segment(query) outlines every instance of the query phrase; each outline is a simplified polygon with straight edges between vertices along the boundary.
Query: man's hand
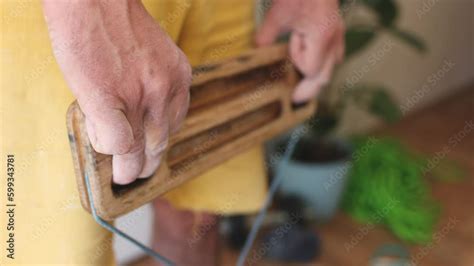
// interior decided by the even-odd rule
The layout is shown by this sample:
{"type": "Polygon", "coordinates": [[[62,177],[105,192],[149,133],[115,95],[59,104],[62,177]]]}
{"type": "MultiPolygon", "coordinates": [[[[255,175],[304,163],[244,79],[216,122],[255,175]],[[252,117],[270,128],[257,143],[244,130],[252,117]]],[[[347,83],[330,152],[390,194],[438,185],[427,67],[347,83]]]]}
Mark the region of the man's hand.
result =
{"type": "Polygon", "coordinates": [[[293,95],[293,101],[297,103],[304,102],[312,98],[320,91],[321,87],[329,82],[333,71],[334,65],[342,61],[344,53],[344,25],[340,17],[338,0],[273,0],[273,5],[267,13],[263,24],[257,34],[257,44],[260,46],[269,45],[277,38],[280,33],[287,32],[292,32],[289,46],[291,59],[298,69],[302,72],[305,77],[297,87],[293,95]]]}
{"type": "Polygon", "coordinates": [[[44,0],[44,10],[56,58],[72,91],[85,115],[88,134],[95,150],[101,153],[113,155],[113,179],[115,183],[122,184],[130,183],[138,177],[151,176],[159,165],[162,153],[167,145],[169,133],[177,130],[186,114],[189,101],[189,88],[191,81],[191,68],[185,56],[148,13],[139,0],[96,0],[64,1],[44,0]]]}

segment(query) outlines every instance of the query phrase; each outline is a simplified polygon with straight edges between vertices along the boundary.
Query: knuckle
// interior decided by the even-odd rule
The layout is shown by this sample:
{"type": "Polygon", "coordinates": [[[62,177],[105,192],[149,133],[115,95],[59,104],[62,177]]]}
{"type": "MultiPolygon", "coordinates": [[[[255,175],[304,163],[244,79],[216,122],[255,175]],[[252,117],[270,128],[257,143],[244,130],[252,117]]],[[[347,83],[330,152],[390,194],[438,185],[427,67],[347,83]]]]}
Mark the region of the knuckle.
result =
{"type": "Polygon", "coordinates": [[[118,134],[115,136],[102,136],[103,140],[98,142],[104,145],[98,145],[101,146],[103,150],[107,152],[107,154],[120,155],[129,153],[135,148],[135,144],[132,139],[131,139],[125,134],[118,134]]]}
{"type": "Polygon", "coordinates": [[[91,143],[91,144],[95,151],[102,154],[112,155],[116,155],[125,154],[130,150],[130,146],[126,143],[119,143],[111,145],[113,144],[104,143],[99,140],[97,141],[91,143]]]}
{"type": "Polygon", "coordinates": [[[331,40],[332,37],[336,30],[336,29],[335,25],[334,27],[324,30],[321,31],[321,39],[323,42],[327,42],[331,40]]]}
{"type": "Polygon", "coordinates": [[[159,95],[173,87],[174,82],[174,78],[172,72],[170,73],[164,73],[157,75],[153,76],[150,81],[149,86],[151,91],[149,91],[159,95]]]}
{"type": "Polygon", "coordinates": [[[110,147],[112,154],[119,154],[117,155],[126,154],[130,152],[131,152],[134,147],[127,142],[120,142],[118,143],[112,147],[110,147]]]}
{"type": "Polygon", "coordinates": [[[111,155],[110,151],[102,146],[102,145],[98,144],[100,143],[96,141],[91,141],[91,145],[95,151],[102,154],[106,154],[111,155]]]}
{"type": "MultiPolygon", "coordinates": [[[[171,94],[172,96],[172,98],[185,96],[185,95],[189,94],[189,89],[190,87],[185,84],[179,84],[181,85],[173,86],[171,94]]],[[[186,81],[181,81],[184,82],[186,81]]]]}

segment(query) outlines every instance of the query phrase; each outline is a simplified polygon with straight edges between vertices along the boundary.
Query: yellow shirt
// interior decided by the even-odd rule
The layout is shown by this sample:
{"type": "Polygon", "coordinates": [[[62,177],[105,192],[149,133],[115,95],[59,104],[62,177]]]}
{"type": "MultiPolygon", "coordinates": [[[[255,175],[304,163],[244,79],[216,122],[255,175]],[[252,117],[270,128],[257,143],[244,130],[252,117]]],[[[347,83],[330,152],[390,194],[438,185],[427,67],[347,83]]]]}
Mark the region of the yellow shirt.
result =
{"type": "MultiPolygon", "coordinates": [[[[1,38],[1,95],[0,102],[1,124],[1,155],[2,165],[6,164],[7,154],[14,154],[15,161],[15,260],[7,259],[3,254],[0,258],[0,264],[88,264],[105,265],[113,263],[111,235],[95,223],[89,214],[82,209],[78,197],[65,124],[65,116],[68,105],[74,100],[54,59],[39,0],[2,0],[0,6],[2,15],[1,38]]],[[[210,62],[238,54],[252,45],[254,26],[254,0],[155,0],[145,0],[144,4],[151,14],[166,30],[187,55],[193,65],[210,62]]],[[[255,148],[168,193],[166,197],[177,207],[223,213],[238,213],[255,211],[262,205],[266,190],[261,148],[255,148]]],[[[6,228],[7,218],[2,194],[0,228],[6,228]]],[[[4,167],[0,181],[1,192],[6,190],[6,172],[4,167]]],[[[2,231],[0,242],[5,243],[7,235],[2,231]]]]}

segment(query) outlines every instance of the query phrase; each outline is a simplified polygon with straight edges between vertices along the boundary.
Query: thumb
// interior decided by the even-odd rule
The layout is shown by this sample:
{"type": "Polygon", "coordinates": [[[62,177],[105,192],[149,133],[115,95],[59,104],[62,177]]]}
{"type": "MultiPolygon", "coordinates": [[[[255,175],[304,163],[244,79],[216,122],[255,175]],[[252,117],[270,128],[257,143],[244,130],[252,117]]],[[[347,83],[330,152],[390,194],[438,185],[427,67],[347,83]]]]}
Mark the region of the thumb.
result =
{"type": "Polygon", "coordinates": [[[289,30],[290,18],[289,14],[284,9],[280,7],[277,1],[270,9],[266,14],[263,22],[256,35],[256,42],[257,46],[261,47],[262,46],[266,46],[271,44],[278,38],[279,34],[289,30]]]}
{"type": "Polygon", "coordinates": [[[102,110],[87,111],[85,110],[87,132],[93,147],[97,152],[105,154],[123,154],[128,152],[133,144],[134,138],[132,128],[125,115],[121,110],[109,108],[99,108],[102,110]]]}
{"type": "Polygon", "coordinates": [[[329,55],[329,57],[324,64],[323,68],[320,74],[313,77],[307,77],[301,81],[296,88],[293,94],[293,102],[298,103],[305,102],[315,97],[321,91],[322,87],[326,85],[330,80],[333,71],[336,58],[334,51],[329,55]]]}

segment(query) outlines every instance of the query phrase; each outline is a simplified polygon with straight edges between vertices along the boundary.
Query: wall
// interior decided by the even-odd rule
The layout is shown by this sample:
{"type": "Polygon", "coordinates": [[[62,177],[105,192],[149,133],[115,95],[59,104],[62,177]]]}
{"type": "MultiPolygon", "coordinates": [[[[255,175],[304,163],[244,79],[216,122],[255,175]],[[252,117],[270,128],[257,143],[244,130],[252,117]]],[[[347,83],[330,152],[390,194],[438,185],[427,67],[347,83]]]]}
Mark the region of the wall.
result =
{"type": "MultiPolygon", "coordinates": [[[[402,28],[412,31],[425,40],[428,47],[428,52],[421,55],[411,48],[401,43],[387,34],[383,34],[366,50],[345,64],[340,70],[336,83],[342,86],[348,81],[360,79],[360,82],[367,82],[386,85],[394,96],[404,111],[411,112],[436,101],[453,93],[464,85],[474,82],[474,72],[472,68],[474,61],[474,0],[398,0],[400,8],[400,16],[397,24],[402,28]],[[375,64],[369,64],[369,56],[377,56],[380,60],[375,64]],[[362,75],[356,71],[364,67],[369,70],[362,75]]],[[[341,130],[343,133],[365,131],[377,125],[377,120],[369,118],[366,114],[355,108],[349,108],[341,130]]]]}

